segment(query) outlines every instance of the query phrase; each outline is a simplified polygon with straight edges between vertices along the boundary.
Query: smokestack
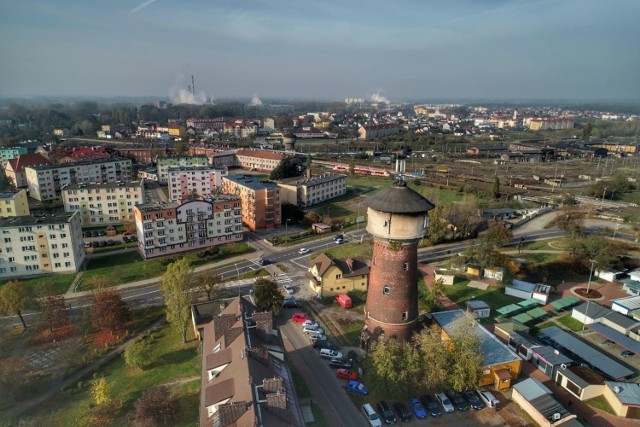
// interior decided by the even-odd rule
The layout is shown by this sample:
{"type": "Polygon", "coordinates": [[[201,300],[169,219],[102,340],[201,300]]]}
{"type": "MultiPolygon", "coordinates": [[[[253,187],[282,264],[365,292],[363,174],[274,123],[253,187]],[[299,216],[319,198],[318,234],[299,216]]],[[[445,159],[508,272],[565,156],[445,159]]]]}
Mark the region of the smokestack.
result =
{"type": "Polygon", "coordinates": [[[194,77],[195,76],[191,75],[192,85],[191,83],[192,94],[195,94],[195,88],[194,77]]]}

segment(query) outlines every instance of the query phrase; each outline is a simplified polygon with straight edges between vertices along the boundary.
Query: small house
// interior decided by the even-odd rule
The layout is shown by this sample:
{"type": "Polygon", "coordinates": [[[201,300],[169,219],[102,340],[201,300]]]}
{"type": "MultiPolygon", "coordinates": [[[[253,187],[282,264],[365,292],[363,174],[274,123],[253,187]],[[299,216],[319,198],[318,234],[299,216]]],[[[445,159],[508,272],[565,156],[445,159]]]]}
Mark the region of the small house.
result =
{"type": "Polygon", "coordinates": [[[589,324],[593,323],[598,322],[605,316],[612,312],[609,309],[595,302],[588,301],[572,309],[572,317],[577,320],[584,324],[589,324]]]}
{"type": "Polygon", "coordinates": [[[533,349],[533,356],[531,360],[532,364],[550,378],[554,378],[558,369],[573,364],[573,360],[552,347],[544,345],[533,349]]]}
{"type": "Polygon", "coordinates": [[[491,307],[483,301],[477,300],[466,301],[467,312],[471,313],[474,318],[486,318],[490,316],[491,307]]]}
{"type": "Polygon", "coordinates": [[[331,226],[328,225],[323,223],[315,223],[313,224],[312,225],[312,230],[317,233],[320,234],[324,233],[332,231],[331,230],[331,226]]]}
{"type": "Polygon", "coordinates": [[[482,269],[480,267],[472,265],[468,265],[466,268],[466,273],[473,276],[480,277],[482,269]]]}
{"type": "Polygon", "coordinates": [[[434,278],[436,282],[440,280],[443,285],[453,285],[455,282],[455,274],[453,271],[441,269],[436,269],[434,272],[434,278]]]}
{"type": "Polygon", "coordinates": [[[611,309],[624,315],[628,316],[632,316],[634,312],[638,312],[640,308],[640,296],[636,295],[617,299],[611,301],[611,309]]]}
{"type": "Polygon", "coordinates": [[[549,427],[561,425],[571,426],[575,425],[577,416],[573,414],[556,399],[551,391],[539,381],[533,378],[529,378],[513,386],[512,399],[540,426],[545,427],[549,427]]]}
{"type": "Polygon", "coordinates": [[[623,382],[605,381],[604,396],[605,398],[616,415],[620,417],[635,419],[640,419],[640,384],[623,382]]]}
{"type": "Polygon", "coordinates": [[[574,365],[562,367],[556,371],[555,382],[581,401],[588,400],[600,396],[604,393],[604,378],[599,374],[595,372],[591,369],[585,366],[574,365]]]}
{"type": "Polygon", "coordinates": [[[514,279],[511,284],[507,285],[505,288],[505,294],[508,295],[523,299],[535,299],[539,301],[543,304],[547,304],[551,290],[551,286],[543,284],[538,284],[517,280],[514,279]]]}
{"type": "Polygon", "coordinates": [[[598,270],[597,270],[595,270],[594,275],[599,278],[606,281],[611,282],[617,281],[621,279],[625,274],[625,272],[623,271],[598,270]]]}

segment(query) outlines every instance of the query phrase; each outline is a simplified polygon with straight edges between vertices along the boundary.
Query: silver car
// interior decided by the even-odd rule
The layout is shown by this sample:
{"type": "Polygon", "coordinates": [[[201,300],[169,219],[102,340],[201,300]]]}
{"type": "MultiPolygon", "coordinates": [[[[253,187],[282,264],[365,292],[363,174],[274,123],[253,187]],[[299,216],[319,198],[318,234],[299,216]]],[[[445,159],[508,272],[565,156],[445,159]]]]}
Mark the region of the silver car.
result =
{"type": "Polygon", "coordinates": [[[437,400],[443,408],[444,412],[449,413],[454,412],[455,410],[454,406],[444,392],[436,392],[435,396],[437,400]]]}

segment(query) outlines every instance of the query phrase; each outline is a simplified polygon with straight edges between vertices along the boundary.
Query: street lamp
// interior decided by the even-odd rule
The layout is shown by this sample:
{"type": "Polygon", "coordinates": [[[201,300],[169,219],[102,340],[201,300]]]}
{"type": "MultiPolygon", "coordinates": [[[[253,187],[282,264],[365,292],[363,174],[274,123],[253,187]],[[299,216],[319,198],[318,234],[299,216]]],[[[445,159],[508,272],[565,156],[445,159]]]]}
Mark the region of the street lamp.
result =
{"type": "Polygon", "coordinates": [[[605,196],[607,188],[606,186],[605,186],[603,190],[602,201],[603,203],[604,201],[605,196]]]}
{"type": "Polygon", "coordinates": [[[590,260],[591,264],[590,276],[589,277],[587,289],[587,295],[589,295],[590,287],[592,279],[593,274],[594,266],[596,262],[595,260],[590,260]]]}
{"type": "Polygon", "coordinates": [[[587,308],[585,314],[585,322],[583,322],[582,335],[584,335],[585,328],[586,324],[586,318],[589,314],[589,309],[590,303],[589,294],[590,286],[592,278],[593,273],[594,265],[597,262],[594,260],[590,260],[591,264],[591,268],[590,273],[587,289],[587,308]]]}
{"type": "Polygon", "coordinates": [[[290,220],[291,219],[286,219],[285,230],[285,234],[288,238],[288,224],[290,220]]]}

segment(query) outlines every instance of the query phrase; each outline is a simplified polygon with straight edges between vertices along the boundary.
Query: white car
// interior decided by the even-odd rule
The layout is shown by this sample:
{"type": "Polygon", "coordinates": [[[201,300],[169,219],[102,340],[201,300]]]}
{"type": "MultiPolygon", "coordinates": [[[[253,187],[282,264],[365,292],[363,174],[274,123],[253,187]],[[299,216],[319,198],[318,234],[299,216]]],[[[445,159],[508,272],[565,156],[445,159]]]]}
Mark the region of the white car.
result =
{"type": "Polygon", "coordinates": [[[308,254],[310,252],[308,248],[300,248],[298,251],[299,254],[308,254]]]}
{"type": "Polygon", "coordinates": [[[312,320],[305,320],[302,324],[303,327],[308,326],[314,328],[320,327],[319,326],[319,324],[312,320]]]}
{"type": "Polygon", "coordinates": [[[435,396],[438,401],[441,405],[443,409],[446,413],[450,413],[455,411],[455,409],[453,405],[449,399],[444,392],[437,392],[439,393],[435,393],[435,396]]]}
{"type": "Polygon", "coordinates": [[[308,334],[309,338],[313,341],[318,340],[325,340],[328,338],[320,332],[315,331],[308,334]]]}
{"type": "Polygon", "coordinates": [[[290,295],[294,293],[294,290],[292,286],[288,284],[284,284],[283,287],[286,293],[290,295]]]}
{"type": "Polygon", "coordinates": [[[317,326],[303,326],[303,332],[308,333],[316,333],[323,334],[324,332],[324,330],[320,327],[316,325],[317,326]]]}

